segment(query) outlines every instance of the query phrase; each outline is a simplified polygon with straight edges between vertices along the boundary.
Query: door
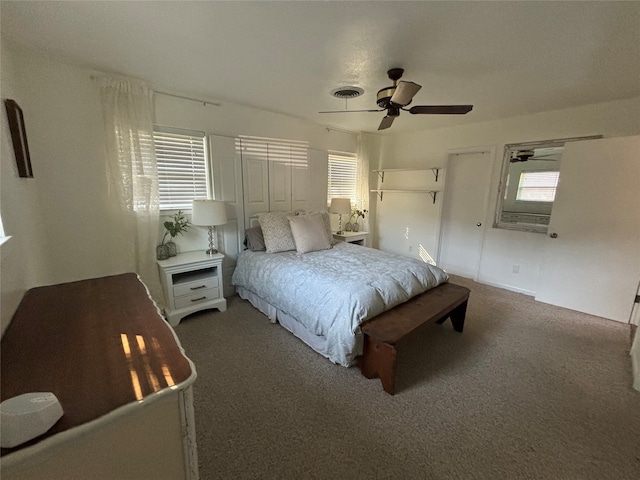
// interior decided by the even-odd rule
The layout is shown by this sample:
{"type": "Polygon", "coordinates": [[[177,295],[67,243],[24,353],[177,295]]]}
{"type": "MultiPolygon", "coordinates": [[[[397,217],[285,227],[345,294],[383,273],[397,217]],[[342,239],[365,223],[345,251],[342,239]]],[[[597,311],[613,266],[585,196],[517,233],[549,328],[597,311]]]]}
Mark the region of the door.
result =
{"type": "Polygon", "coordinates": [[[484,234],[493,157],[489,151],[481,152],[459,153],[449,155],[446,168],[446,179],[442,214],[439,256],[439,266],[450,273],[477,280],[484,234]]]}
{"type": "Polygon", "coordinates": [[[560,167],[560,178],[549,226],[549,235],[546,239],[536,300],[622,322],[629,322],[640,277],[640,172],[640,136],[635,136],[566,143],[560,167]]]}

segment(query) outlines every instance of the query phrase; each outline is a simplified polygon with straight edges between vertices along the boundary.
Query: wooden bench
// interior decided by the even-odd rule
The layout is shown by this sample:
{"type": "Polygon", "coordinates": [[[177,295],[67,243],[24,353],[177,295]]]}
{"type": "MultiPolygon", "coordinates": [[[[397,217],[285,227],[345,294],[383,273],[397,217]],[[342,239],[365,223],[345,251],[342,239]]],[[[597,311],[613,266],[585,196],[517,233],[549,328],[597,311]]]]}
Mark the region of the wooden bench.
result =
{"type": "Polygon", "coordinates": [[[451,318],[454,330],[462,333],[470,290],[462,286],[446,283],[417,296],[407,302],[379,315],[363,324],[361,328],[364,335],[364,343],[363,354],[360,360],[361,373],[368,378],[380,378],[384,390],[392,396],[395,391],[395,377],[397,350],[397,343],[425,324],[435,320],[437,324],[442,324],[447,318],[451,318]]]}

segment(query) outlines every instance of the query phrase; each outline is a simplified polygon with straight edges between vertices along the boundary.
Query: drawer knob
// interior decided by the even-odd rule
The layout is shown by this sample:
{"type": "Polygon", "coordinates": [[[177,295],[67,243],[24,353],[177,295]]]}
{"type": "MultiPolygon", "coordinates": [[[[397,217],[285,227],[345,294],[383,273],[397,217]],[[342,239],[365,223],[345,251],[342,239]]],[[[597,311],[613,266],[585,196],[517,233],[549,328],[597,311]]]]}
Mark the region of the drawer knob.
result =
{"type": "Polygon", "coordinates": [[[200,285],[202,286],[195,287],[191,287],[190,290],[197,290],[199,289],[206,288],[206,285],[200,285]]]}
{"type": "Polygon", "coordinates": [[[204,296],[196,299],[191,299],[191,302],[198,302],[202,300],[204,300],[208,297],[204,296]]]}

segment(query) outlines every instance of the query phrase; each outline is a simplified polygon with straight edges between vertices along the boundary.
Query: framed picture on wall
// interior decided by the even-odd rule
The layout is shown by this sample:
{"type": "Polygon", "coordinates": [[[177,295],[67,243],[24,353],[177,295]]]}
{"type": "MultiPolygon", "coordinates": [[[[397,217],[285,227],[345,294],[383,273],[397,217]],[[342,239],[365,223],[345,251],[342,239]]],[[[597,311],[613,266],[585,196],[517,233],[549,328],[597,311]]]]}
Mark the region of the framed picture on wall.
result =
{"type": "Polygon", "coordinates": [[[6,98],[5,103],[10,131],[19,174],[20,177],[32,178],[33,176],[26,134],[24,119],[22,110],[14,100],[6,98]]]}

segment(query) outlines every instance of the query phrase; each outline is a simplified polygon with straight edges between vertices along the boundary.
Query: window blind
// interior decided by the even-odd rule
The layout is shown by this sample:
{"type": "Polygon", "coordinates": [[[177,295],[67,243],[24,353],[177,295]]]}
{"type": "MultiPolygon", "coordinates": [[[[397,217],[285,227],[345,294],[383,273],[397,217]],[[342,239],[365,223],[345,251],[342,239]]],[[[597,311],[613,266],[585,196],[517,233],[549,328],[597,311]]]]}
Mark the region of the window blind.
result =
{"type": "Polygon", "coordinates": [[[236,148],[249,155],[263,158],[269,161],[282,163],[296,167],[306,168],[308,165],[308,142],[282,139],[277,139],[261,137],[241,136],[236,139],[236,148]]]}
{"type": "Polygon", "coordinates": [[[356,186],[357,158],[355,154],[330,152],[328,156],[328,205],[332,198],[350,198],[352,205],[356,205],[356,186]]]}
{"type": "Polygon", "coordinates": [[[556,190],[559,178],[559,171],[538,171],[536,172],[521,172],[520,179],[516,196],[516,200],[522,201],[545,202],[554,202],[556,190]]]}
{"type": "Polygon", "coordinates": [[[193,199],[198,198],[209,198],[210,188],[205,134],[201,132],[180,131],[156,126],[154,130],[154,139],[156,152],[159,187],[159,201],[161,210],[182,209],[191,209],[193,199]]]}

